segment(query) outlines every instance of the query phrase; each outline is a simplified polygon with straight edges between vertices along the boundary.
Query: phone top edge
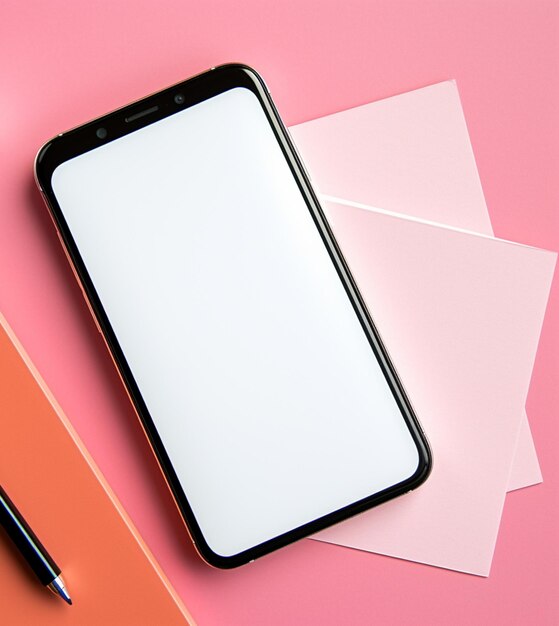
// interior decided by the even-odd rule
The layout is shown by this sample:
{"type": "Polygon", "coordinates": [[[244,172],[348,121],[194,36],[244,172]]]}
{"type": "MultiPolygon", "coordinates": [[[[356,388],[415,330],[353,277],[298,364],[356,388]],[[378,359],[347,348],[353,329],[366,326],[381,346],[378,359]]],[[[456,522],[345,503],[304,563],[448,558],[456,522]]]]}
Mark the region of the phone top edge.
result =
{"type": "MultiPolygon", "coordinates": [[[[104,114],[90,119],[57,134],[48,139],[38,150],[34,159],[34,175],[35,181],[41,192],[45,192],[50,185],[50,178],[58,165],[84,152],[100,147],[103,143],[90,137],[87,143],[83,143],[84,133],[96,126],[105,124],[118,125],[113,127],[115,133],[107,139],[106,143],[156,122],[175,113],[198,103],[198,99],[179,108],[169,109],[168,106],[162,107],[156,116],[127,126],[127,122],[122,123],[126,113],[148,105],[164,98],[177,89],[192,89],[195,83],[209,79],[213,82],[222,75],[224,80],[222,85],[229,84],[229,89],[235,84],[234,75],[245,76],[245,87],[248,81],[253,88],[262,90],[268,96],[269,90],[264,80],[257,70],[246,64],[238,62],[231,62],[212,67],[137,99],[104,114]],[[74,149],[68,148],[75,143],[74,149]],[[52,157],[52,163],[48,162],[52,157]]],[[[216,88],[215,95],[228,90],[216,88]]],[[[200,102],[207,98],[203,97],[200,102]]]]}

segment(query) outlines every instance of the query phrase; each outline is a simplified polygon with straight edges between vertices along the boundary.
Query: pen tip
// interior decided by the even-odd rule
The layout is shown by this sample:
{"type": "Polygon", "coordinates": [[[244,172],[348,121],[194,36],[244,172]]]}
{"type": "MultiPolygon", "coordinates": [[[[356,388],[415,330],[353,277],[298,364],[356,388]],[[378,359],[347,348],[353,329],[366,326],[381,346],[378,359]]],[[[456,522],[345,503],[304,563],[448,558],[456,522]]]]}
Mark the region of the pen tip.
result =
{"type": "Polygon", "coordinates": [[[66,602],[70,605],[72,605],[72,601],[65,587],[64,582],[61,576],[57,576],[48,586],[49,589],[59,596],[66,602]]]}

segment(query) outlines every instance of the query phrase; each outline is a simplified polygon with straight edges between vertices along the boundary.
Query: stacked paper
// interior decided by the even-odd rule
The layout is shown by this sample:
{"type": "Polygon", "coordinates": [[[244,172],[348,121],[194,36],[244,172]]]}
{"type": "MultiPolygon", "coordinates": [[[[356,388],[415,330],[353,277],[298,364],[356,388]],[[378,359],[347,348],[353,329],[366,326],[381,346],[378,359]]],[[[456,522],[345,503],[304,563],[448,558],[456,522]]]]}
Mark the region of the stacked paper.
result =
{"type": "Polygon", "coordinates": [[[494,239],[454,80],[308,122],[291,129],[346,257],[409,394],[434,450],[434,471],[421,489],[317,535],[316,539],[480,575],[488,576],[506,491],[542,481],[524,407],[556,258],[554,253],[494,239]]]}

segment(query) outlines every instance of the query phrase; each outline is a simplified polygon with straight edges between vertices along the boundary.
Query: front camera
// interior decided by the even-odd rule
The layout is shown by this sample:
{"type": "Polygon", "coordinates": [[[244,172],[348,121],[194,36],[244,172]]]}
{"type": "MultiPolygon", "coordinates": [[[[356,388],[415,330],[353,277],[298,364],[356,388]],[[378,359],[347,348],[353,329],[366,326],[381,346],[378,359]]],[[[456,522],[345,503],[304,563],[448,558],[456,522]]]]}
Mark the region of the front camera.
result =
{"type": "Polygon", "coordinates": [[[100,139],[105,139],[107,136],[107,132],[106,128],[102,127],[101,127],[96,130],[96,136],[100,139]]]}
{"type": "Polygon", "coordinates": [[[174,96],[174,101],[177,105],[181,105],[185,103],[185,98],[184,94],[180,93],[174,96]]]}

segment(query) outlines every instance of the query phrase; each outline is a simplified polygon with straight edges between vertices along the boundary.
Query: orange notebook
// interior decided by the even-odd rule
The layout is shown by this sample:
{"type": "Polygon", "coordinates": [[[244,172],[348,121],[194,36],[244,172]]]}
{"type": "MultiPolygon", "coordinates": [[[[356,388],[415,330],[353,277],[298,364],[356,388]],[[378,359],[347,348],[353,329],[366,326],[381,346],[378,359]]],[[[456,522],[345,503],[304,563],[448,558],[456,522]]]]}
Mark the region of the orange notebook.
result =
{"type": "Polygon", "coordinates": [[[0,614],[2,624],[81,625],[119,624],[124,626],[194,624],[187,610],[156,562],[85,448],[6,322],[0,314],[0,482],[61,569],[73,603],[71,607],[41,586],[11,543],[4,531],[0,527],[0,614]]]}

